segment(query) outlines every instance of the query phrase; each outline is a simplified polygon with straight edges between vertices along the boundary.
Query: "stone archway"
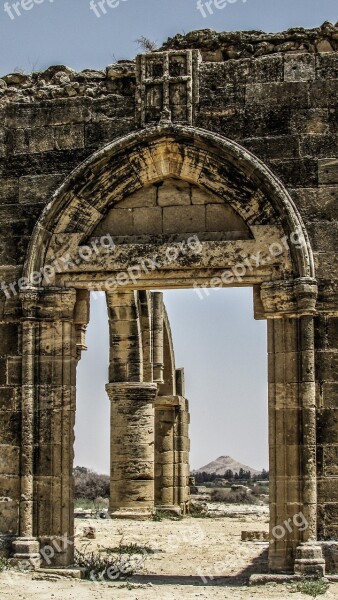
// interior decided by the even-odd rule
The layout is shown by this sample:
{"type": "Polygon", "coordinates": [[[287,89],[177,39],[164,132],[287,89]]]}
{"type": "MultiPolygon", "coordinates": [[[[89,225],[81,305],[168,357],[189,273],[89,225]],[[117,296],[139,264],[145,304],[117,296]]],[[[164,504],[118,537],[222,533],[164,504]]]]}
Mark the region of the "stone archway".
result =
{"type": "MultiPolygon", "coordinates": [[[[44,544],[63,533],[72,536],[72,501],[71,460],[75,402],[76,328],[87,324],[77,308],[84,289],[103,289],[110,293],[118,274],[129,274],[129,279],[116,283],[126,290],[213,285],[245,285],[254,287],[255,317],[268,319],[269,343],[269,400],[271,493],[270,498],[270,567],[272,571],[292,570],[300,543],[307,543],[305,556],[317,556],[313,562],[321,570],[323,562],[316,547],[316,464],[314,342],[313,316],[315,312],[317,290],[312,252],[302,220],[286,190],[261,161],[238,145],[222,137],[190,127],[164,125],[128,135],[103,148],[76,169],[57,192],[37,223],[25,265],[25,287],[22,291],[24,364],[23,405],[25,426],[22,432],[22,499],[20,510],[20,548],[34,549],[34,537],[44,544]],[[46,399],[42,375],[47,373],[51,383],[49,391],[57,397],[58,411],[46,410],[41,413],[52,436],[43,443],[34,441],[34,407],[38,412],[46,399]],[[286,522],[299,512],[303,512],[308,524],[307,530],[292,529],[281,540],[272,534],[275,527],[286,522]],[[43,501],[50,499],[55,488],[60,499],[47,523],[39,513],[43,501]],[[112,252],[101,246],[98,239],[113,230],[116,243],[112,252]],[[140,266],[153,258],[155,253],[157,257],[156,268],[143,270],[140,266]],[[94,243],[95,250],[87,261],[84,249],[94,243]],[[158,231],[153,231],[155,211],[162,216],[157,223],[158,231]],[[172,206],[179,210],[180,218],[172,218],[172,206]],[[51,459],[55,455],[62,458],[60,468],[51,459]],[[206,224],[223,223],[216,232],[206,224]],[[137,269],[137,277],[130,277],[130,268],[137,269]],[[38,458],[33,469],[34,444],[38,458]],[[185,191],[181,191],[177,182],[184,182],[185,191]],[[234,274],[231,281],[223,273],[234,274]],[[165,202],[161,188],[167,191],[165,202]],[[184,255],[179,254],[184,243],[184,255]],[[218,212],[213,205],[222,207],[218,212]]],[[[154,397],[154,384],[138,381],[137,385],[154,397]]],[[[299,550],[296,568],[305,570],[307,561],[299,550]]],[[[69,545],[64,560],[69,563],[72,554],[69,545]]],[[[120,385],[122,397],[126,389],[120,385]]]]}

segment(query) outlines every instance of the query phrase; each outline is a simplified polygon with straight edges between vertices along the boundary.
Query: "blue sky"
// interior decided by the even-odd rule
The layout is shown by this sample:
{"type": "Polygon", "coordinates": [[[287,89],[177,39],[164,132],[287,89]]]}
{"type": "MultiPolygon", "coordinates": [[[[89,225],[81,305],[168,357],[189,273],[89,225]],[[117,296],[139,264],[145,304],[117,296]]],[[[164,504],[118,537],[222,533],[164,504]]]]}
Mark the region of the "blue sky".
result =
{"type": "MultiPolygon", "coordinates": [[[[121,0],[116,8],[107,8],[107,14],[98,18],[89,6],[90,0],[39,0],[39,4],[31,0],[33,7],[30,11],[20,9],[21,15],[12,19],[4,10],[5,0],[0,0],[0,75],[19,69],[26,71],[41,70],[53,64],[65,64],[78,70],[86,68],[102,68],[118,59],[134,57],[138,50],[135,40],[143,35],[161,44],[168,36],[197,29],[212,28],[218,30],[253,29],[272,31],[279,31],[292,26],[315,27],[325,20],[338,21],[337,0],[238,0],[225,6],[222,10],[214,9],[214,15],[204,19],[196,4],[198,0],[121,0]]],[[[12,6],[15,0],[8,0],[8,6],[12,6]]],[[[28,4],[30,0],[19,0],[28,4]]]]}
{"type": "MultiPolygon", "coordinates": [[[[13,1],[9,0],[6,13],[4,0],[0,0],[0,76],[19,69],[27,72],[44,69],[53,64],[65,64],[75,69],[101,68],[120,59],[132,58],[139,52],[135,40],[143,35],[161,44],[167,37],[197,29],[279,31],[295,26],[315,27],[327,20],[338,21],[337,0],[236,0],[205,19],[197,9],[196,0],[121,0],[117,8],[107,8],[106,14],[98,18],[86,0],[31,0],[32,10],[24,11],[20,6],[30,0],[20,0],[19,8],[20,16],[14,15],[13,1]]],[[[172,326],[178,365],[186,368],[187,393],[191,407],[192,468],[196,468],[222,454],[228,454],[252,467],[268,467],[266,347],[266,323],[253,320],[252,292],[249,288],[228,290],[216,290],[202,302],[193,291],[166,292],[166,302],[172,326]]],[[[78,369],[78,409],[76,427],[76,463],[107,472],[109,468],[109,404],[104,388],[107,378],[108,348],[108,332],[104,302],[102,298],[92,303],[92,316],[88,334],[89,352],[84,354],[78,369]]]]}

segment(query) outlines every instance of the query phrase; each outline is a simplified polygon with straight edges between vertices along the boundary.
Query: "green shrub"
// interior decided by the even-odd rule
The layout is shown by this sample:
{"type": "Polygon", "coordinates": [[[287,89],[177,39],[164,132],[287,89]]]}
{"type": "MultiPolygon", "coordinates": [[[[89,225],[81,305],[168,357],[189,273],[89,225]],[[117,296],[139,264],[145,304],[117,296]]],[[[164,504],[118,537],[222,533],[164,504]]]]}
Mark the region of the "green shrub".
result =
{"type": "Polygon", "coordinates": [[[305,579],[291,585],[289,589],[290,593],[295,593],[299,592],[310,596],[314,598],[320,595],[325,594],[329,587],[329,583],[322,579],[305,579]]]}

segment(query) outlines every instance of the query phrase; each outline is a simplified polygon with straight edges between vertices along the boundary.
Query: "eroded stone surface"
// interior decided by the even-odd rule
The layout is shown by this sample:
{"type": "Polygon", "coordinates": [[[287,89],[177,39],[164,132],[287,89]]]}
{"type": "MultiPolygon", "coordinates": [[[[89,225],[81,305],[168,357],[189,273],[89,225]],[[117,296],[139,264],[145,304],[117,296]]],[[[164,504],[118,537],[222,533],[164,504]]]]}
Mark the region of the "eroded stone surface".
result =
{"type": "MultiPolygon", "coordinates": [[[[337,538],[337,397],[338,307],[337,214],[337,27],[327,23],[312,31],[299,29],[279,34],[195,32],[169,40],[161,50],[163,60],[172,60],[173,87],[164,103],[159,90],[142,98],[142,79],[133,61],[109,66],[106,70],[77,73],[61,65],[33,75],[11,74],[0,79],[0,280],[0,534],[19,539],[22,555],[34,546],[38,537],[42,547],[66,534],[70,540],[74,532],[71,512],[73,443],[77,362],[85,346],[85,331],[88,321],[88,289],[103,289],[111,299],[111,356],[110,385],[156,386],[157,399],[148,397],[137,415],[132,404],[123,423],[123,407],[115,411],[122,435],[128,430],[129,449],[122,453],[122,441],[112,445],[121,496],[114,499],[113,508],[129,511],[122,489],[127,465],[132,493],[148,512],[155,502],[167,507],[184,505],[187,499],[188,452],[188,413],[181,371],[176,372],[169,324],[158,303],[154,312],[148,290],[197,286],[253,285],[255,318],[269,318],[269,392],[271,500],[270,531],[302,511],[309,523],[304,533],[295,528],[270,546],[270,568],[275,571],[292,570],[297,548],[303,542],[337,538]],[[182,71],[186,48],[201,52],[192,78],[182,71]],[[153,117],[151,127],[139,128],[140,100],[153,117]],[[134,427],[140,433],[141,445],[133,439],[134,427]]],[[[59,565],[71,561],[71,546],[66,543],[58,556],[59,565]]],[[[111,399],[123,404],[120,389],[111,399]]],[[[150,69],[147,76],[154,83],[154,71],[150,69]]]]}

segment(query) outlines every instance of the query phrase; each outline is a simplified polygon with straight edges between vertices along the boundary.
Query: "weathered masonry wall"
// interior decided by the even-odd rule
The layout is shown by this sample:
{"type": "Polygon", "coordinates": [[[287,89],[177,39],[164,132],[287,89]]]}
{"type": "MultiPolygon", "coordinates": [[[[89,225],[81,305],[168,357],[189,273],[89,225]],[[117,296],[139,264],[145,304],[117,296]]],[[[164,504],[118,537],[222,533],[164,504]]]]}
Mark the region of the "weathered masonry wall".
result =
{"type": "MultiPolygon", "coordinates": [[[[201,61],[196,68],[199,90],[195,89],[193,125],[234,140],[264,162],[279,179],[290,194],[304,222],[314,254],[318,292],[315,321],[315,380],[317,413],[318,534],[320,539],[333,539],[338,537],[338,263],[337,255],[338,205],[337,101],[338,83],[338,27],[325,23],[321,29],[310,31],[298,30],[270,36],[254,33],[217,34],[204,31],[169,40],[162,50],[200,49],[201,61]]],[[[46,204],[68,175],[86,159],[109,142],[138,128],[136,97],[136,63],[124,61],[100,71],[75,72],[64,66],[50,67],[46,72],[29,75],[13,74],[0,78],[0,280],[3,284],[0,301],[0,529],[16,536],[18,532],[18,505],[20,497],[20,459],[22,400],[22,378],[27,372],[27,364],[21,364],[23,343],[30,343],[30,306],[26,308],[25,339],[21,325],[22,309],[15,283],[20,279],[33,229],[46,204]]],[[[301,380],[284,367],[292,360],[287,326],[281,337],[283,344],[276,359],[275,386],[282,385],[289,390],[301,380]]],[[[156,191],[156,210],[160,211],[164,189],[156,191]]],[[[192,183],[186,202],[193,208],[194,188],[192,183]]],[[[42,350],[48,356],[59,349],[47,346],[42,350]]],[[[42,373],[34,372],[31,377],[39,378],[42,373]]],[[[290,332],[299,330],[290,325],[290,332]]],[[[37,350],[32,348],[29,357],[37,350]]]]}

